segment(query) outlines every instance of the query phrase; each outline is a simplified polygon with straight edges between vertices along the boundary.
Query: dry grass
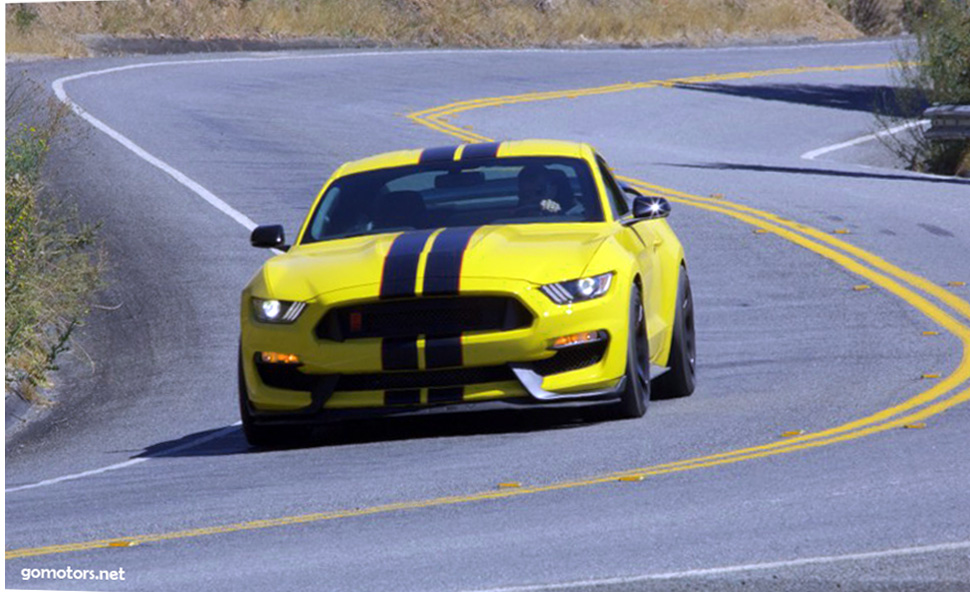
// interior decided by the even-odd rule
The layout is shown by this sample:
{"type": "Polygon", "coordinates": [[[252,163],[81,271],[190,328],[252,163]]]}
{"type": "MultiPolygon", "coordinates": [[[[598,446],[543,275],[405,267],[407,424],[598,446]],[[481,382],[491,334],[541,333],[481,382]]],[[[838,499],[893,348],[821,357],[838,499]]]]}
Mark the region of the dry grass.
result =
{"type": "Polygon", "coordinates": [[[744,39],[763,39],[776,36],[840,39],[858,36],[857,30],[822,0],[355,0],[351,2],[339,0],[122,0],[115,2],[93,2],[16,5],[6,5],[7,52],[59,55],[85,55],[78,35],[97,34],[126,37],[205,39],[228,38],[267,39],[309,37],[362,38],[384,43],[428,46],[511,47],[599,43],[640,45],[669,42],[698,45],[744,39]]]}
{"type": "Polygon", "coordinates": [[[17,393],[26,400],[44,402],[36,389],[47,385],[47,374],[55,369],[58,356],[70,348],[72,334],[87,314],[93,292],[99,286],[102,267],[101,253],[94,245],[95,227],[79,223],[75,209],[68,203],[44,192],[40,174],[51,142],[61,131],[61,121],[68,111],[53,99],[48,104],[38,105],[32,99],[41,93],[22,79],[8,85],[6,96],[5,189],[5,379],[6,391],[17,393]]]}
{"type": "Polygon", "coordinates": [[[968,147],[963,154],[961,161],[958,164],[954,173],[959,176],[967,178],[970,177],[970,147],[968,147]]]}

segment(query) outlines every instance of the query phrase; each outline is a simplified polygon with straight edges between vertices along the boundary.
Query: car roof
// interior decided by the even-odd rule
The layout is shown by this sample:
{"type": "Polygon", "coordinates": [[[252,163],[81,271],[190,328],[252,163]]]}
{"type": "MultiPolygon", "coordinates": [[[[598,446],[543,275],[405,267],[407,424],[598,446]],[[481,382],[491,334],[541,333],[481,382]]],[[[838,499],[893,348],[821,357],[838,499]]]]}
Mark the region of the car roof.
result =
{"type": "Polygon", "coordinates": [[[346,175],[381,169],[418,164],[423,153],[430,150],[441,151],[438,153],[452,154],[461,158],[461,154],[470,146],[490,147],[498,157],[516,157],[539,156],[583,158],[584,154],[592,154],[592,149],[585,143],[556,140],[534,139],[488,143],[455,145],[424,149],[403,150],[384,153],[345,163],[337,172],[338,176],[346,175]],[[459,146],[463,151],[458,152],[459,146]]]}

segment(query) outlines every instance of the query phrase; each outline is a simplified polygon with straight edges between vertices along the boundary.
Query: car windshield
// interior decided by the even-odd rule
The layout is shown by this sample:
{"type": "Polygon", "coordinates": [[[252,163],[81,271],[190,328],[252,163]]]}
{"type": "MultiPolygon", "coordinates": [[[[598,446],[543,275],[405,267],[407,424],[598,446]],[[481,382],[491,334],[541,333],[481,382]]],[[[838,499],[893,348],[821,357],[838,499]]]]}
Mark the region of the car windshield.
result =
{"type": "Polygon", "coordinates": [[[603,213],[588,165],[583,160],[574,158],[529,157],[525,158],[494,158],[424,164],[376,170],[342,177],[330,185],[313,214],[306,232],[302,239],[303,244],[346,237],[418,229],[495,224],[517,224],[563,222],[603,222],[603,213]]]}

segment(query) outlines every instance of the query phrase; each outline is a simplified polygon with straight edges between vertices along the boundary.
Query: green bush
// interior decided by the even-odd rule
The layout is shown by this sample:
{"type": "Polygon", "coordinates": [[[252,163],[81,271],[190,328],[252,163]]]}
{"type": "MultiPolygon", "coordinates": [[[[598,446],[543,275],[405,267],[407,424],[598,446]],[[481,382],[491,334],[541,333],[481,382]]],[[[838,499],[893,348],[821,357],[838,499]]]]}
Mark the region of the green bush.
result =
{"type": "MultiPolygon", "coordinates": [[[[911,2],[907,4],[908,21],[916,40],[916,49],[903,56],[900,74],[902,85],[899,95],[903,117],[918,118],[927,104],[970,104],[970,3],[966,0],[928,0],[924,2],[911,2]]],[[[898,142],[893,144],[898,153],[909,161],[910,166],[915,170],[944,174],[965,174],[970,172],[970,140],[930,141],[926,139],[921,128],[915,128],[908,142],[898,142]]]]}
{"type": "Polygon", "coordinates": [[[39,16],[32,6],[22,4],[15,8],[14,18],[14,22],[17,28],[21,32],[23,32],[30,28],[30,27],[39,16]]]}
{"type": "Polygon", "coordinates": [[[917,58],[918,65],[910,74],[910,81],[916,84],[932,103],[959,104],[970,104],[970,4],[965,0],[933,0],[911,7],[914,12],[911,24],[918,43],[917,58]]]}

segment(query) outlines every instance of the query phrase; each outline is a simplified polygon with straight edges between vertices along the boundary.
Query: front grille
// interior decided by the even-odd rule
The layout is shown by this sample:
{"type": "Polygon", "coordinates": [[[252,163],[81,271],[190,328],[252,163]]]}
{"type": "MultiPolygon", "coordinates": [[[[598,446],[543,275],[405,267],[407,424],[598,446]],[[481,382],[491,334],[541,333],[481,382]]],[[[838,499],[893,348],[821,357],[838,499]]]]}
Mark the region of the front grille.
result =
{"type": "Polygon", "coordinates": [[[579,369],[593,365],[601,360],[606,348],[607,342],[603,341],[578,345],[559,350],[556,354],[551,357],[533,364],[532,369],[541,376],[545,376],[579,369]]]}
{"type": "Polygon", "coordinates": [[[315,333],[318,338],[336,341],[361,338],[457,335],[468,332],[495,331],[506,331],[530,326],[533,320],[532,314],[517,299],[509,297],[483,296],[481,297],[427,298],[373,303],[336,308],[328,312],[316,326],[315,333]]]}
{"type": "MultiPolygon", "coordinates": [[[[361,391],[422,388],[466,385],[515,380],[515,376],[508,366],[475,367],[428,371],[391,372],[339,375],[334,391],[361,391]]],[[[257,363],[256,367],[261,381],[268,386],[288,390],[311,391],[328,376],[303,374],[296,366],[257,363]]]]}
{"type": "Polygon", "coordinates": [[[456,386],[515,380],[513,372],[506,366],[501,366],[461,368],[442,370],[359,374],[351,374],[341,375],[336,386],[336,391],[359,391],[456,386]]]}

